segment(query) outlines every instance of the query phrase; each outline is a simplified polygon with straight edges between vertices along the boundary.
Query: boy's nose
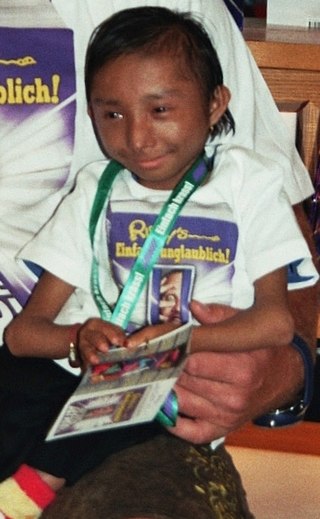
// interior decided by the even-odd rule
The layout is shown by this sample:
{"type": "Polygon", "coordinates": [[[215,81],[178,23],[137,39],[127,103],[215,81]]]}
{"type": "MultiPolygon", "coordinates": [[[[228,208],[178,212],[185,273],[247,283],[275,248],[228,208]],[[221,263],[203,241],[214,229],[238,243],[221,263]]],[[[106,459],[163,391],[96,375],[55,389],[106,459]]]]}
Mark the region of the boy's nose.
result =
{"type": "Polygon", "coordinates": [[[129,123],[127,131],[128,133],[127,137],[128,143],[131,149],[138,152],[153,145],[153,134],[152,127],[145,118],[141,117],[133,120],[129,123]]]}

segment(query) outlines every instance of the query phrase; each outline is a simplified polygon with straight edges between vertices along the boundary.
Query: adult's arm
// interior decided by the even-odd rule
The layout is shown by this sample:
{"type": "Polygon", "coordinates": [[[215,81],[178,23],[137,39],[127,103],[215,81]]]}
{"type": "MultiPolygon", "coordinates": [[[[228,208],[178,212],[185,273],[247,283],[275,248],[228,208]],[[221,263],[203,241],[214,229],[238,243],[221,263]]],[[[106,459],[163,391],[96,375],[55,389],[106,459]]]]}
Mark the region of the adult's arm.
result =
{"type": "MultiPolygon", "coordinates": [[[[301,355],[289,344],[281,348],[268,348],[249,352],[233,353],[224,352],[214,353],[196,353],[191,355],[175,388],[178,396],[180,415],[175,428],[171,429],[171,433],[196,443],[208,442],[225,435],[273,408],[279,407],[295,400],[304,383],[304,371],[301,355]]],[[[289,292],[290,305],[295,321],[295,331],[305,339],[314,353],[316,347],[317,309],[317,287],[312,287],[289,292]]],[[[195,301],[192,306],[193,315],[201,322],[205,323],[229,317],[231,309],[215,306],[207,307],[195,301]]],[[[314,249],[310,230],[301,205],[296,205],[294,209],[300,225],[313,253],[314,249]]]]}
{"type": "Polygon", "coordinates": [[[292,204],[296,204],[310,195],[313,191],[311,181],[307,171],[297,151],[295,144],[290,137],[284,122],[266,83],[242,35],[224,4],[223,0],[190,0],[193,9],[197,10],[196,3],[200,4],[199,8],[199,14],[211,38],[219,56],[224,76],[224,82],[230,90],[232,95],[229,107],[234,117],[236,125],[236,131],[231,141],[254,150],[266,157],[270,157],[281,166],[284,172],[284,186],[292,204]]]}

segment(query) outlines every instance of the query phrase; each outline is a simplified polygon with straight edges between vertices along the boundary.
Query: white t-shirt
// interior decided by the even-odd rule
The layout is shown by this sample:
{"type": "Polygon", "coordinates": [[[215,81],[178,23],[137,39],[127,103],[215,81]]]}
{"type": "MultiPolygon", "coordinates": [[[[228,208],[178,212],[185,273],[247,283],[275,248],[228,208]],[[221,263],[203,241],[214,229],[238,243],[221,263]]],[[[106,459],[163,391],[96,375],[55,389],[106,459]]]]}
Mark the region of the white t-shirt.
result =
{"type": "MultiPolygon", "coordinates": [[[[278,162],[285,172],[284,183],[291,202],[296,203],[310,196],[313,189],[309,176],[288,136],[287,131],[261,75],[244,42],[242,36],[221,0],[51,0],[11,0],[1,2],[1,24],[6,27],[51,28],[68,27],[74,31],[77,93],[72,92],[67,105],[64,100],[50,111],[54,123],[43,127],[44,120],[41,105],[37,119],[26,118],[26,124],[15,124],[15,133],[4,117],[4,128],[10,129],[9,145],[3,140],[1,179],[0,239],[3,246],[0,252],[0,287],[2,291],[0,323],[0,336],[14,315],[20,311],[38,278],[21,269],[14,260],[17,251],[38,231],[70,189],[77,171],[90,162],[103,158],[97,143],[86,110],[83,73],[85,51],[92,31],[102,20],[120,9],[147,4],[159,5],[190,11],[204,23],[220,57],[226,83],[232,92],[231,109],[236,122],[236,135],[221,136],[221,140],[254,149],[278,162]],[[74,116],[69,113],[70,107],[73,111],[75,96],[77,101],[74,153],[72,154],[74,116]],[[26,147],[26,138],[33,144],[26,147]],[[11,134],[16,136],[17,145],[11,134]],[[19,139],[22,134],[28,137],[19,139]]],[[[69,52],[64,39],[59,36],[52,40],[42,34],[41,45],[51,57],[52,50],[61,60],[61,65],[67,74],[61,76],[60,86],[65,88],[67,76],[73,77],[73,63],[68,54],[73,51],[70,38],[69,52]]],[[[26,114],[25,105],[17,113],[26,114]]],[[[42,76],[41,72],[34,70],[35,77],[42,76]]],[[[13,55],[11,50],[6,57],[10,59],[13,55]]],[[[31,40],[27,36],[28,48],[31,40]]]]}
{"type": "MultiPolygon", "coordinates": [[[[179,274],[180,318],[185,321],[189,319],[188,306],[191,297],[205,303],[218,302],[244,309],[252,305],[254,296],[253,285],[255,280],[276,269],[294,262],[299,275],[294,286],[301,288],[315,283],[317,275],[309,250],[298,226],[282,184],[282,175],[277,164],[246,149],[220,146],[214,169],[208,180],[196,190],[180,213],[132,315],[131,329],[161,321],[161,292],[163,280],[171,273],[179,274]]],[[[87,166],[80,172],[75,190],[61,204],[56,214],[30,243],[22,250],[20,257],[32,261],[75,287],[75,292],[58,316],[58,322],[65,323],[81,322],[93,316],[99,316],[99,312],[91,294],[90,280],[93,255],[88,230],[89,219],[98,181],[108,161],[98,161],[87,166]]],[[[102,293],[111,306],[116,302],[120,290],[125,283],[140,248],[148,234],[150,228],[169,194],[167,191],[149,189],[139,184],[129,171],[123,170],[117,176],[112,187],[110,198],[98,222],[97,234],[99,270],[102,293]]]]}
{"type": "Polygon", "coordinates": [[[284,184],[292,204],[297,203],[311,195],[313,188],[308,174],[290,138],[286,127],[278,111],[270,93],[237,27],[222,0],[67,0],[52,0],[52,3],[67,25],[74,30],[77,74],[77,110],[75,151],[72,169],[76,172],[86,164],[103,156],[94,137],[89,118],[86,113],[86,104],[83,74],[84,66],[84,58],[88,41],[93,30],[99,23],[117,11],[127,8],[146,5],[157,5],[185,11],[191,11],[204,25],[217,51],[222,67],[225,83],[230,89],[232,96],[230,108],[236,123],[236,132],[234,136],[229,135],[223,139],[232,140],[232,144],[254,149],[266,157],[270,157],[281,165],[285,173],[284,184]]]}

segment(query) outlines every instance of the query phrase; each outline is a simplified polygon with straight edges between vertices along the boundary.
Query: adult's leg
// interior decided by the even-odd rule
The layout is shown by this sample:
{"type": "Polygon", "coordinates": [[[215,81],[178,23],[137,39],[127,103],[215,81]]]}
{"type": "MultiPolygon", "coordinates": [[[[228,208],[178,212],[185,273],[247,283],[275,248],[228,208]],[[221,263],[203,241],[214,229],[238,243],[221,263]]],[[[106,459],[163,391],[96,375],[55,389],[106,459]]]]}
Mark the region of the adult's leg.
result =
{"type": "Polygon", "coordinates": [[[56,501],[43,513],[43,519],[57,519],[64,516],[73,519],[80,517],[119,519],[218,519],[222,517],[230,519],[253,519],[249,511],[241,481],[229,455],[221,445],[215,452],[208,446],[199,446],[193,445],[164,432],[140,444],[122,450],[110,456],[98,467],[81,478],[74,486],[65,488],[59,492],[56,501]]]}

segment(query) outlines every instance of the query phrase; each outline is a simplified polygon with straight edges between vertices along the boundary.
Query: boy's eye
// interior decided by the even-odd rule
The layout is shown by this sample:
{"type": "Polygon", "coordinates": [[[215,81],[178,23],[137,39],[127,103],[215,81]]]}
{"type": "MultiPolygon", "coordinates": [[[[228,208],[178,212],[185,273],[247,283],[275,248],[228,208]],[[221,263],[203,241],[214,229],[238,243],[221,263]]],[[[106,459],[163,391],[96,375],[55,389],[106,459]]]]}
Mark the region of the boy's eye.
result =
{"type": "Polygon", "coordinates": [[[108,118],[113,119],[123,119],[123,114],[122,114],[119,112],[108,112],[107,115],[108,118]]]}
{"type": "Polygon", "coordinates": [[[166,106],[159,106],[154,109],[156,113],[166,113],[168,110],[166,106]]]}

